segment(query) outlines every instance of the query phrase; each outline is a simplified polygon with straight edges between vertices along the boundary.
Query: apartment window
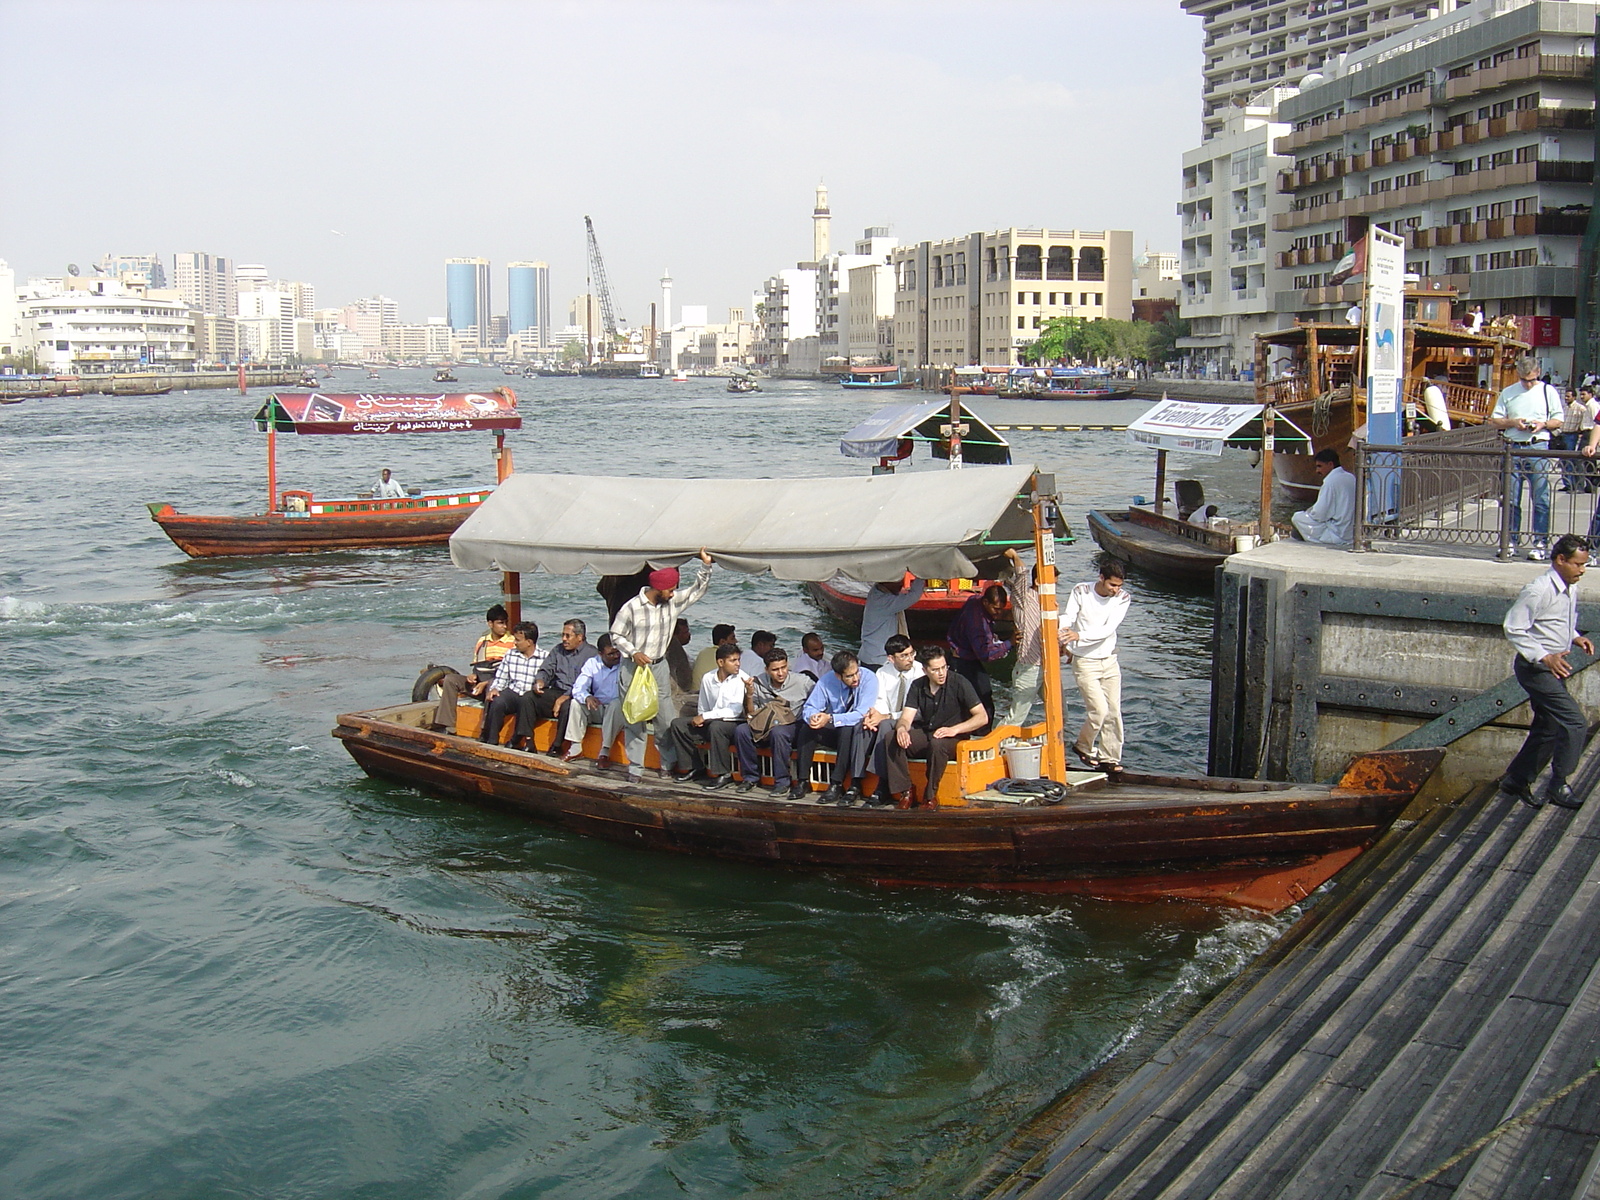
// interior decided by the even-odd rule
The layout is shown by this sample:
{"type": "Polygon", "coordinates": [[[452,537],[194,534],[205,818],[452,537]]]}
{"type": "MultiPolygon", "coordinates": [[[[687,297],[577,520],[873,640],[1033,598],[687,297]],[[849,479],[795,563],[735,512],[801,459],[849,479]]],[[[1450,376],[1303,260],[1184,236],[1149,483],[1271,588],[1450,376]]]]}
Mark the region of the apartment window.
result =
{"type": "Polygon", "coordinates": [[[1518,51],[1514,50],[1509,50],[1496,53],[1493,57],[1493,65],[1499,65],[1512,59],[1518,56],[1518,51]]]}
{"type": "Polygon", "coordinates": [[[1041,293],[1035,291],[1032,295],[1032,304],[1036,306],[1041,305],[1041,293]]]}
{"type": "Polygon", "coordinates": [[[944,273],[943,264],[941,256],[934,255],[932,259],[932,287],[937,288],[942,287],[944,283],[944,273]]]}
{"type": "Polygon", "coordinates": [[[956,285],[965,285],[967,281],[967,269],[964,252],[957,252],[955,256],[956,285]]]}
{"type": "Polygon", "coordinates": [[[1517,111],[1524,111],[1532,109],[1536,109],[1539,105],[1540,98],[1539,93],[1535,92],[1518,97],[1515,102],[1515,107],[1517,111]]]}
{"type": "Polygon", "coordinates": [[[1522,58],[1531,57],[1539,53],[1539,42],[1530,42],[1519,46],[1516,50],[1516,58],[1522,58]]]}
{"type": "Polygon", "coordinates": [[[996,254],[994,247],[986,247],[985,252],[985,277],[987,281],[994,281],[998,280],[996,254]]]}
{"type": "Polygon", "coordinates": [[[1471,160],[1464,160],[1453,163],[1453,174],[1458,177],[1470,174],[1473,169],[1473,164],[1471,160]]]}
{"type": "Polygon", "coordinates": [[[1462,208],[1447,211],[1445,219],[1446,223],[1452,225],[1468,223],[1472,218],[1472,212],[1470,208],[1462,208]]]}
{"type": "Polygon", "coordinates": [[[1017,292],[1017,305],[1023,305],[1027,303],[1027,293],[1023,292],[1017,292]]]}
{"type": "Polygon", "coordinates": [[[1519,163],[1536,162],[1539,158],[1537,145],[1529,145],[1518,148],[1515,152],[1515,161],[1519,163]]]}
{"type": "Polygon", "coordinates": [[[1514,111],[1515,101],[1503,101],[1492,105],[1490,111],[1492,119],[1502,118],[1514,111]]]}
{"type": "Polygon", "coordinates": [[[1466,126],[1471,120],[1471,115],[1468,111],[1455,115],[1448,118],[1445,127],[1447,131],[1456,129],[1466,126]]]}
{"type": "Polygon", "coordinates": [[[1477,162],[1477,169],[1481,171],[1494,169],[1513,164],[1513,152],[1508,150],[1494,153],[1490,155],[1480,156],[1477,162]]]}
{"type": "Polygon", "coordinates": [[[1032,319],[1032,326],[1034,329],[1038,329],[1042,327],[1041,322],[1041,316],[1035,315],[1032,319]]]}
{"type": "Polygon", "coordinates": [[[1477,109],[1477,120],[1481,122],[1489,119],[1491,111],[1489,107],[1485,106],[1477,109]]]}
{"type": "Polygon", "coordinates": [[[1473,66],[1469,62],[1468,64],[1450,69],[1447,76],[1448,79],[1453,79],[1462,78],[1468,76],[1473,72],[1473,66]]]}
{"type": "Polygon", "coordinates": [[[1505,201],[1477,206],[1475,216],[1478,221],[1500,219],[1506,216],[1508,206],[1505,201]]]}
{"type": "Polygon", "coordinates": [[[1041,279],[1043,275],[1043,259],[1042,248],[1037,245],[1022,244],[1016,247],[1016,257],[1015,276],[1019,279],[1041,279]]]}
{"type": "Polygon", "coordinates": [[[1101,247],[1081,247],[1079,252],[1078,267],[1078,279],[1085,281],[1099,281],[1104,279],[1104,251],[1101,247]]]}
{"type": "Polygon", "coordinates": [[[1471,269],[1471,261],[1469,256],[1447,258],[1445,264],[1445,274],[1468,274],[1471,269]]]}
{"type": "Polygon", "coordinates": [[[1026,328],[1024,316],[1017,316],[1017,329],[1024,329],[1026,328]]]}
{"type": "Polygon", "coordinates": [[[1537,197],[1518,198],[1514,203],[1514,214],[1519,215],[1526,215],[1537,214],[1539,210],[1539,202],[1537,197]]]}
{"type": "Polygon", "coordinates": [[[1069,246],[1053,246],[1049,249],[1046,267],[1046,278],[1054,280],[1069,280],[1073,278],[1073,248],[1069,246]]]}
{"type": "Polygon", "coordinates": [[[1103,305],[1103,293],[1094,293],[1094,303],[1097,307],[1103,305]]]}

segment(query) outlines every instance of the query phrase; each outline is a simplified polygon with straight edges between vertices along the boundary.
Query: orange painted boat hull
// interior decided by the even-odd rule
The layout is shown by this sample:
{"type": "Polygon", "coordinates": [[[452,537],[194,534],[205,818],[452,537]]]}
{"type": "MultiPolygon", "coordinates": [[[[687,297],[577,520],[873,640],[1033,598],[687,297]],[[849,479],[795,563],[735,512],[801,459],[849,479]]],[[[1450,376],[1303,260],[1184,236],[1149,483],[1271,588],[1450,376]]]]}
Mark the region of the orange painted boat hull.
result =
{"type": "Polygon", "coordinates": [[[312,515],[280,513],[249,516],[190,515],[178,512],[169,504],[150,504],[151,517],[182,551],[195,558],[297,554],[342,550],[418,547],[447,544],[452,533],[478,508],[486,492],[475,493],[475,501],[428,507],[378,507],[372,502],[349,502],[350,510],[312,515]]]}

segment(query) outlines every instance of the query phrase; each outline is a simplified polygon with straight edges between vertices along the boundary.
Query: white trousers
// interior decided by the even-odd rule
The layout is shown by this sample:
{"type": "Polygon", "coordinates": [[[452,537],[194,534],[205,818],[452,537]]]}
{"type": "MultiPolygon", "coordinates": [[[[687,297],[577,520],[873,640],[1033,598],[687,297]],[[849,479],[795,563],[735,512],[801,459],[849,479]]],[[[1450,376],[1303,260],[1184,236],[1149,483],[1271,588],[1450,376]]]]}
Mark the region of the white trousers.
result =
{"type": "Polygon", "coordinates": [[[1078,656],[1072,663],[1073,673],[1085,703],[1086,717],[1077,738],[1074,748],[1087,757],[1108,763],[1120,763],[1123,747],[1123,727],[1121,709],[1121,674],[1119,662],[1114,654],[1103,658],[1087,659],[1078,656]]]}
{"type": "Polygon", "coordinates": [[[1308,510],[1291,513],[1291,522],[1307,542],[1340,546],[1348,546],[1349,542],[1338,535],[1332,523],[1311,516],[1308,510]]]}

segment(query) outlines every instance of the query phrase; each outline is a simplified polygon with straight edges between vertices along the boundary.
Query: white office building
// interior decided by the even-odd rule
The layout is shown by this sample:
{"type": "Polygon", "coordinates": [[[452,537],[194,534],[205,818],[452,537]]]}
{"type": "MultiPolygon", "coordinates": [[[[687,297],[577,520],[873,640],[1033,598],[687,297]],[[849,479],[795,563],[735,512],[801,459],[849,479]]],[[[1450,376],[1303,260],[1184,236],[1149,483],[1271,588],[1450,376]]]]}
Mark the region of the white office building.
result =
{"type": "Polygon", "coordinates": [[[21,349],[33,349],[39,370],[48,373],[94,373],[147,370],[189,370],[196,360],[194,320],[187,304],[171,292],[153,294],[141,287],[126,287],[111,279],[88,280],[31,280],[18,306],[21,349]]]}

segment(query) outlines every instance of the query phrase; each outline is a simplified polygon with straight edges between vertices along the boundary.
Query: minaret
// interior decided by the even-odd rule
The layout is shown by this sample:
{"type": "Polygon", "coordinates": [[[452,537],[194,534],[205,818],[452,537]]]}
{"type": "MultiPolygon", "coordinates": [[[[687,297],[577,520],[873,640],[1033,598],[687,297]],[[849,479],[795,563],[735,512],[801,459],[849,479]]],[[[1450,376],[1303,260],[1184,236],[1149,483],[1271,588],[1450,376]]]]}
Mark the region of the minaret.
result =
{"type": "Polygon", "coordinates": [[[661,330],[670,330],[673,326],[671,297],[673,281],[667,268],[664,267],[660,283],[662,294],[660,324],[661,330]]]}
{"type": "Polygon", "coordinates": [[[816,189],[815,207],[813,213],[814,239],[814,251],[812,261],[820,263],[830,253],[830,215],[827,189],[824,183],[819,182],[816,189]]]}

